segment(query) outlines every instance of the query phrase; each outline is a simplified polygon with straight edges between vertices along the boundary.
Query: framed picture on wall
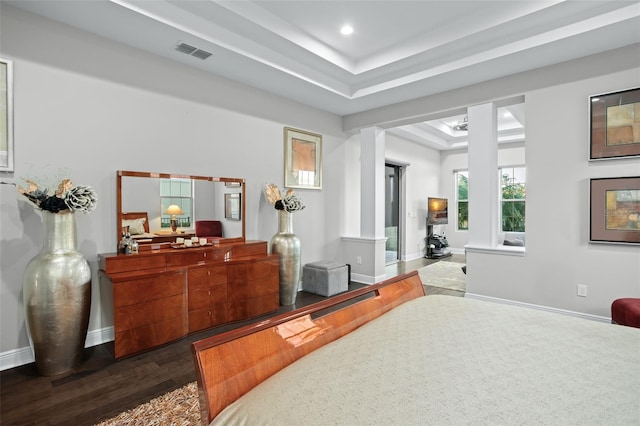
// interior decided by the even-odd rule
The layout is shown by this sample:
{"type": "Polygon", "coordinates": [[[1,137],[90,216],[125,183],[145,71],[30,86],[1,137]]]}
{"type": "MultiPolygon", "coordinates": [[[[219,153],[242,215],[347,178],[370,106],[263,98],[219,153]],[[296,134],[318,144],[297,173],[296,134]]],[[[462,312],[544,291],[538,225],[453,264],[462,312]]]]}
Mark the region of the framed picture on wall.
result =
{"type": "Polygon", "coordinates": [[[640,244],[640,176],[633,177],[603,178],[590,179],[590,242],[603,243],[640,244]]]}
{"type": "Polygon", "coordinates": [[[640,156],[640,87],[612,93],[590,96],[590,160],[598,160],[640,156]]]}
{"type": "Polygon", "coordinates": [[[240,220],[241,194],[237,193],[228,193],[224,195],[225,199],[225,218],[232,220],[240,220]]]}
{"type": "Polygon", "coordinates": [[[14,170],[14,152],[13,129],[13,65],[12,61],[0,58],[0,171],[6,171],[10,172],[14,170]]]}
{"type": "Polygon", "coordinates": [[[287,127],[284,130],[284,146],[285,187],[292,188],[318,189],[322,189],[322,135],[287,127]]]}

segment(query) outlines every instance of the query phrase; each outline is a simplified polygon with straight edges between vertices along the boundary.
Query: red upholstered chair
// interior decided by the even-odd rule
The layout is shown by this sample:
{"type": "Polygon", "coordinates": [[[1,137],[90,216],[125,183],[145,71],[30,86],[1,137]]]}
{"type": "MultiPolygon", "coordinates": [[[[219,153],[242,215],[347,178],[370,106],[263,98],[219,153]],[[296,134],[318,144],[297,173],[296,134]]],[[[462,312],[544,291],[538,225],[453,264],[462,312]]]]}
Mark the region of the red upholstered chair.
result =
{"type": "Polygon", "coordinates": [[[220,221],[214,220],[202,220],[198,221],[195,221],[195,229],[196,235],[200,238],[207,238],[209,241],[218,239],[223,237],[222,225],[220,221]]]}
{"type": "Polygon", "coordinates": [[[640,328],[640,298],[622,298],[614,301],[611,306],[611,316],[612,322],[622,325],[640,328]]]}

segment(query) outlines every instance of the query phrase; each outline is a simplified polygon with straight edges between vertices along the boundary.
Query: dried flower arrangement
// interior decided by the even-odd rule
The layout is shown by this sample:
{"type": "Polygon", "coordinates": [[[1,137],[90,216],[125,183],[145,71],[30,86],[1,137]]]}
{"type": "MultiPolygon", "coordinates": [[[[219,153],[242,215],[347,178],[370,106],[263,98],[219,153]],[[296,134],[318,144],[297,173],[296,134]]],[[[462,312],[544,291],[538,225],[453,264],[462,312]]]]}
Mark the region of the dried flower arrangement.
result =
{"type": "Polygon", "coordinates": [[[265,187],[265,195],[268,202],[273,205],[278,210],[283,210],[292,213],[306,208],[301,199],[297,197],[292,189],[288,190],[283,198],[279,189],[275,184],[267,184],[265,187]]]}
{"type": "Polygon", "coordinates": [[[55,192],[52,195],[46,187],[40,187],[36,182],[26,179],[27,187],[23,187],[13,184],[18,190],[22,194],[40,209],[54,213],[69,210],[76,212],[88,213],[92,211],[96,208],[98,198],[96,193],[90,186],[82,185],[74,186],[70,179],[64,179],[59,183],[55,192]]]}

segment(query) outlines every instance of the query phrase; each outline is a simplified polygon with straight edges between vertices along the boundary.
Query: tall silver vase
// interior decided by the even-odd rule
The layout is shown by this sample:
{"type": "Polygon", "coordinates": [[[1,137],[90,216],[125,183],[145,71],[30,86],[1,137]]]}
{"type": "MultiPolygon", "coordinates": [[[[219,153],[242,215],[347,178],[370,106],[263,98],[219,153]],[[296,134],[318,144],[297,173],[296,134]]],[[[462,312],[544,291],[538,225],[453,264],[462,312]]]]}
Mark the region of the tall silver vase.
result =
{"type": "Polygon", "coordinates": [[[286,306],[295,304],[299,284],[301,276],[301,248],[300,239],[293,233],[292,218],[292,214],[283,210],[278,210],[279,218],[279,228],[278,233],[273,236],[271,240],[271,253],[280,255],[279,266],[279,283],[280,305],[286,306]]]}
{"type": "Polygon", "coordinates": [[[88,326],[91,300],[91,272],[87,261],[76,249],[76,234],[74,213],[70,211],[55,213],[42,211],[45,236],[42,251],[28,263],[23,280],[23,297],[27,326],[32,340],[37,370],[41,375],[50,376],[72,371],[81,364],[88,326]]]}

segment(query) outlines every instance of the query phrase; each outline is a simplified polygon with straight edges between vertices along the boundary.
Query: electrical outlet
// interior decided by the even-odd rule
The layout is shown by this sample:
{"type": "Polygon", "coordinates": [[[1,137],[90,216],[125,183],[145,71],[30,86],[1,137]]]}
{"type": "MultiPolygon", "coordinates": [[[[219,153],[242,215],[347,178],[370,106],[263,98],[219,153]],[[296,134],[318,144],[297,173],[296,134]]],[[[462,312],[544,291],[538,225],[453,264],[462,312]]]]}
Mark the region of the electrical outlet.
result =
{"type": "Polygon", "coordinates": [[[578,284],[577,287],[577,296],[584,297],[588,296],[587,295],[587,286],[578,284]]]}
{"type": "Polygon", "coordinates": [[[357,256],[356,259],[356,263],[358,264],[362,264],[362,260],[361,256],[357,256]]]}

